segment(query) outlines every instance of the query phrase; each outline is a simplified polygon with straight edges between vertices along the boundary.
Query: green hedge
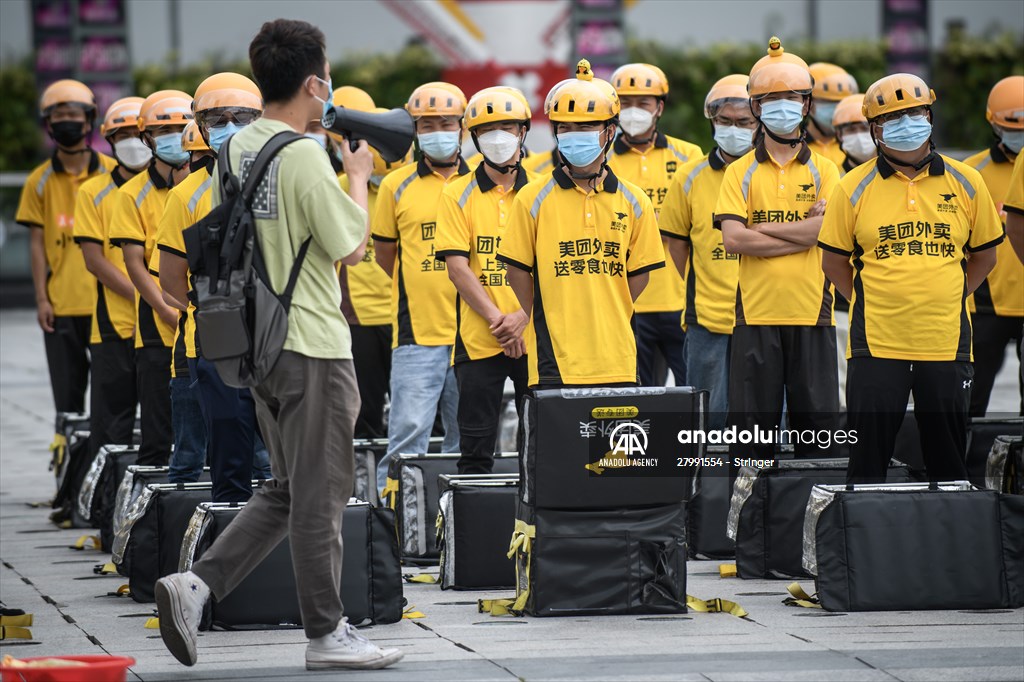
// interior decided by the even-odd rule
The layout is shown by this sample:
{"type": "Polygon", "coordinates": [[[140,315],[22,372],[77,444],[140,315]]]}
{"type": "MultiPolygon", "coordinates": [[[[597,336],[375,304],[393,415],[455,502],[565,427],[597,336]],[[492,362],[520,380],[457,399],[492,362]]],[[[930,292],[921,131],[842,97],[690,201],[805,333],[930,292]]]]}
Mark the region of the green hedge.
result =
{"type": "MultiPolygon", "coordinates": [[[[932,85],[936,92],[937,142],[944,147],[975,150],[990,145],[992,136],[983,113],[990,86],[1007,75],[1024,73],[1024,45],[1009,35],[996,38],[968,38],[954,33],[933,58],[932,85]]],[[[649,43],[630,44],[630,60],[654,63],[664,68],[672,87],[662,126],[665,131],[689,139],[707,149],[711,143],[711,131],[703,115],[703,99],[712,82],[727,74],[748,72],[751,65],[764,54],[765,46],[721,44],[700,50],[670,47],[649,43]]],[[[443,67],[430,50],[416,44],[391,55],[353,55],[331,63],[335,85],[350,84],[366,89],[382,107],[400,106],[418,84],[439,78],[443,67]]],[[[40,160],[42,139],[36,116],[36,91],[28,61],[0,69],[0,140],[0,171],[29,169],[40,160]]],[[[886,73],[884,44],[879,41],[848,41],[813,44],[787,43],[786,47],[809,62],[832,61],[850,70],[863,89],[886,73]]],[[[136,92],[143,96],[159,89],[173,88],[191,92],[210,73],[227,70],[250,74],[247,62],[234,63],[212,58],[172,74],[162,64],[139,67],[134,74],[136,92]]]]}

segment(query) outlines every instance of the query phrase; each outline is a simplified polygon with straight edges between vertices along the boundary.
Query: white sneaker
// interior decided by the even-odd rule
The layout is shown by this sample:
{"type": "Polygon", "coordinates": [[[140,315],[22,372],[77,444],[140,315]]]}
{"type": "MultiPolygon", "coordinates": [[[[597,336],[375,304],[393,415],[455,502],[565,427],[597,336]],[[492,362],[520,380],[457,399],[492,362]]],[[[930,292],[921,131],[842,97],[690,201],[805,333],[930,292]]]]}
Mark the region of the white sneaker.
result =
{"type": "Polygon", "coordinates": [[[349,624],[347,618],[343,618],[334,632],[322,637],[310,640],[306,652],[306,668],[310,670],[330,668],[345,669],[378,669],[386,667],[402,659],[405,654],[394,648],[382,649],[372,643],[349,624]]]}
{"type": "Polygon", "coordinates": [[[155,587],[155,599],[158,609],[161,636],[165,645],[178,661],[187,666],[193,666],[197,660],[196,647],[199,623],[203,612],[204,606],[210,595],[210,590],[203,580],[190,571],[172,574],[158,580],[155,587]]]}

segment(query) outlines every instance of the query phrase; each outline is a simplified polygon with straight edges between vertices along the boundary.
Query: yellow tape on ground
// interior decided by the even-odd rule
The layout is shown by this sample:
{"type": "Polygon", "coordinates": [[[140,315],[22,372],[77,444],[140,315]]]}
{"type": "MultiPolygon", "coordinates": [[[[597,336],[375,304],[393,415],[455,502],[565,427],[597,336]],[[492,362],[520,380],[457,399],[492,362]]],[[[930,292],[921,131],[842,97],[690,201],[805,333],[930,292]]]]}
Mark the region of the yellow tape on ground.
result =
{"type": "Polygon", "coordinates": [[[715,598],[707,600],[703,600],[687,594],[686,601],[688,610],[704,613],[726,613],[741,618],[747,617],[748,613],[738,604],[731,601],[719,598],[715,598]]]}
{"type": "Polygon", "coordinates": [[[522,611],[514,608],[516,599],[482,599],[478,601],[478,613],[486,613],[492,616],[504,616],[509,615],[519,617],[523,615],[522,611]]]}
{"type": "Polygon", "coordinates": [[[410,607],[403,611],[402,619],[415,619],[426,618],[425,614],[415,609],[415,607],[410,607]]]}
{"type": "Polygon", "coordinates": [[[153,617],[146,620],[144,624],[144,629],[159,629],[159,617],[153,617]]]}
{"type": "Polygon", "coordinates": [[[0,626],[0,640],[13,639],[32,639],[31,631],[27,628],[10,626],[0,626]]]}
{"type": "Polygon", "coordinates": [[[406,581],[412,583],[431,584],[435,584],[439,581],[438,576],[423,573],[425,574],[411,575],[406,576],[406,581]]]}
{"type": "Polygon", "coordinates": [[[83,535],[75,542],[72,548],[78,550],[84,550],[91,541],[92,549],[101,550],[101,542],[99,537],[94,535],[83,535]]]}
{"type": "Polygon", "coordinates": [[[730,564],[719,564],[719,572],[721,578],[731,578],[737,576],[737,568],[735,563],[730,564]]]}
{"type": "Polygon", "coordinates": [[[793,582],[786,588],[791,596],[783,600],[783,604],[789,606],[796,606],[806,608],[822,608],[816,595],[814,596],[808,595],[798,582],[793,582]]]}
{"type": "Polygon", "coordinates": [[[9,627],[27,627],[33,625],[33,614],[23,614],[19,615],[8,615],[0,616],[0,626],[9,627]]]}
{"type": "Polygon", "coordinates": [[[130,586],[127,584],[123,584],[116,591],[117,596],[126,596],[130,595],[130,586]]]}
{"type": "Polygon", "coordinates": [[[112,562],[108,562],[98,566],[94,570],[94,572],[100,575],[110,575],[117,574],[117,568],[112,562]]]}

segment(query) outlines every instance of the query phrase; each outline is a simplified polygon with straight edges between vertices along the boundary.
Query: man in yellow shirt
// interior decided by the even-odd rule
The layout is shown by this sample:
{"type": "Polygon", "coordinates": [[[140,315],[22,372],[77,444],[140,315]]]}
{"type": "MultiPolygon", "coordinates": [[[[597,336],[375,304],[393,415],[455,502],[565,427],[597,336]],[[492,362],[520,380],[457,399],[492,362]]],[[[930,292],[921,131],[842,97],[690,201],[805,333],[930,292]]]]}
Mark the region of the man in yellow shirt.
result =
{"type": "Polygon", "coordinates": [[[1018,260],[1024,263],[1024,155],[1018,154],[1015,162],[1010,184],[1003,207],[1007,215],[1006,224],[1007,239],[1011,244],[1018,260]]]}
{"type": "Polygon", "coordinates": [[[80,245],[87,268],[97,279],[90,343],[91,369],[90,417],[90,449],[94,454],[104,444],[131,444],[136,411],[138,402],[134,360],[135,290],[128,276],[121,250],[109,244],[108,231],[117,189],[148,166],[152,157],[150,149],[141,141],[137,121],[143,98],[130,97],[115,101],[106,112],[100,131],[112,148],[118,165],[108,173],[95,177],[83,184],[78,193],[74,218],[74,241],[80,245]]]}
{"type": "MultiPolygon", "coordinates": [[[[810,102],[813,81],[804,60],[784,51],[778,38],[771,38],[768,53],[751,69],[748,86],[752,114],[759,120],[761,136],[753,150],[727,168],[714,214],[727,252],[740,254],[735,323],[731,348],[729,394],[729,422],[742,429],[768,431],[779,425],[784,401],[788,407],[789,427],[798,431],[832,429],[837,425],[839,405],[835,331],[832,312],[832,287],[822,274],[816,243],[825,203],[839,178],[835,164],[811,150],[803,140],[800,126],[810,102]]],[[[795,442],[798,456],[821,455],[814,443],[795,442]]],[[[752,447],[757,457],[772,458],[772,443],[752,447]]]]}
{"type": "Polygon", "coordinates": [[[372,222],[372,233],[377,262],[392,278],[392,311],[394,326],[390,395],[392,399],[388,430],[388,451],[378,464],[378,488],[383,489],[391,455],[402,452],[425,453],[436,413],[440,409],[445,432],[443,452],[458,452],[459,438],[457,421],[458,389],[450,359],[456,331],[456,293],[442,261],[435,260],[435,249],[438,202],[446,185],[471,171],[460,153],[466,99],[460,89],[448,83],[434,82],[422,85],[412,92],[406,107],[415,120],[419,160],[387,176],[380,185],[372,222]]]}
{"type": "Polygon", "coordinates": [[[967,475],[965,464],[969,400],[974,371],[971,365],[971,324],[966,300],[990,272],[996,261],[995,247],[1003,240],[1002,226],[985,183],[975,169],[934,152],[931,123],[934,94],[919,76],[897,73],[875,82],[865,93],[864,112],[879,147],[879,158],[846,174],[831,198],[819,239],[824,273],[851,302],[847,397],[849,428],[856,432],[847,475],[848,483],[883,482],[911,392],[927,474],[932,481],[964,480],[967,475]]]}
{"type": "MultiPolygon", "coordinates": [[[[639,186],[651,199],[657,217],[663,206],[669,185],[678,168],[689,161],[703,156],[702,150],[695,144],[665,135],[657,128],[669,90],[667,78],[660,68],[649,64],[635,63],[619,67],[610,77],[619,97],[621,108],[619,123],[622,130],[614,144],[607,163],[616,176],[639,186]]],[[[651,272],[648,285],[635,304],[635,317],[640,383],[646,386],[664,385],[666,372],[655,370],[659,354],[671,370],[677,387],[687,383],[684,355],[685,335],[681,323],[686,294],[682,277],[672,266],[651,272]]]]}
{"type": "Polygon", "coordinates": [[[844,98],[859,92],[855,79],[841,67],[827,62],[817,62],[808,67],[814,80],[811,104],[806,129],[808,146],[815,152],[831,160],[837,167],[842,165],[844,158],[844,150],[840,146],[832,120],[839,102],[844,98]]]}
{"type": "Polygon", "coordinates": [[[81,251],[73,241],[74,213],[77,193],[83,183],[112,169],[117,164],[114,160],[91,149],[88,142],[98,113],[92,91],[82,83],[72,80],[60,80],[47,87],[40,100],[40,114],[45,129],[56,145],[53,156],[30,173],[23,188],[15,220],[30,230],[30,254],[38,322],[44,333],[44,343],[55,407],[58,412],[84,412],[89,372],[88,346],[94,299],[95,279],[87,270],[81,251]]]}
{"type": "Polygon", "coordinates": [[[839,101],[833,114],[832,125],[835,131],[836,139],[844,154],[844,158],[839,166],[840,174],[844,175],[859,165],[875,158],[877,153],[874,141],[870,134],[868,123],[862,112],[863,106],[863,95],[858,94],[848,96],[839,101]]]}
{"type": "Polygon", "coordinates": [[[611,84],[594,76],[586,59],[577,64],[577,77],[558,84],[548,96],[546,110],[556,138],[561,165],[550,174],[538,178],[517,192],[507,230],[496,259],[506,264],[510,284],[523,310],[531,313],[534,331],[528,335],[529,385],[533,388],[584,386],[637,385],[636,341],[631,324],[635,301],[646,286],[651,271],[664,266],[664,253],[651,201],[639,187],[618,178],[605,162],[613,142],[621,104],[611,84]]]}
{"type": "MultiPolygon", "coordinates": [[[[1024,265],[1015,257],[1012,244],[1007,240],[996,248],[996,266],[974,293],[970,300],[974,347],[975,376],[971,394],[970,415],[977,418],[985,415],[994,381],[1003,364],[1007,344],[1012,342],[1015,348],[1020,348],[1024,321],[1024,265]]],[[[1002,208],[1010,188],[1014,163],[1024,145],[1024,76],[1012,76],[1001,80],[992,89],[988,98],[986,114],[997,140],[990,148],[966,159],[964,163],[979,171],[987,186],[998,211],[1003,212],[1002,208]]],[[[1019,385],[1024,411],[1024,380],[1019,385]]]]}
{"type": "MultiPolygon", "coordinates": [[[[109,232],[109,241],[122,248],[128,274],[137,291],[135,346],[136,372],[141,414],[142,437],[138,464],[164,466],[168,464],[173,440],[170,387],[174,357],[172,352],[175,330],[179,322],[178,311],[165,303],[158,283],[156,235],[169,189],[183,180],[189,173],[189,154],[181,149],[181,134],[192,117],[190,96],[181,91],[165,90],[151,94],[141,105],[138,124],[144,142],[154,151],[154,158],[145,173],[140,173],[118,189],[109,232]]],[[[188,375],[187,365],[182,355],[173,366],[174,374],[188,375]]]]}
{"type": "Polygon", "coordinates": [[[259,118],[262,111],[262,100],[257,86],[248,77],[225,71],[204,79],[196,91],[193,104],[198,140],[184,143],[186,147],[196,144],[192,155],[190,175],[168,195],[157,238],[160,255],[160,280],[167,302],[180,310],[185,323],[179,337],[184,339],[186,357],[200,410],[198,427],[205,425],[205,449],[191,448],[181,455],[176,450],[171,459],[171,482],[197,481],[205,463],[210,462],[214,502],[242,502],[251,498],[251,480],[270,477],[269,455],[257,429],[254,401],[250,391],[226,386],[212,365],[203,359],[195,332],[194,307],[188,300],[189,283],[183,231],[203,218],[210,211],[212,178],[218,151],[226,139],[259,118]]]}
{"type": "Polygon", "coordinates": [[[516,89],[492,86],[477,93],[467,103],[466,126],[483,159],[474,172],[454,180],[444,190],[439,204],[436,258],[446,262],[448,275],[458,291],[457,330],[452,356],[459,388],[458,415],[461,455],[458,465],[459,474],[486,474],[492,471],[505,379],[513,381],[517,410],[527,387],[528,372],[523,335],[529,320],[508,283],[505,264],[494,259],[507,229],[514,199],[530,178],[520,165],[524,140],[530,125],[531,114],[527,99],[516,89]]]}
{"type": "MultiPolygon", "coordinates": [[[[356,438],[382,438],[388,436],[384,424],[384,408],[390,380],[392,337],[393,333],[391,309],[391,279],[376,261],[372,240],[361,262],[353,266],[341,265],[339,269],[339,280],[342,290],[342,309],[352,333],[353,358],[361,401],[361,405],[354,432],[356,438]]],[[[335,90],[332,100],[335,105],[361,111],[384,113],[389,110],[377,108],[369,94],[352,86],[344,86],[335,90]]],[[[370,148],[374,161],[374,169],[368,184],[368,212],[373,215],[380,186],[385,176],[405,164],[401,161],[390,164],[384,161],[376,149],[370,148]]],[[[332,158],[337,160],[341,154],[339,145],[348,143],[339,135],[328,130],[327,134],[332,141],[330,148],[332,158]]],[[[349,192],[349,179],[342,168],[338,175],[343,191],[349,192]]]]}
{"type": "Polygon", "coordinates": [[[706,156],[696,158],[680,167],[671,183],[659,219],[660,230],[667,242],[677,273],[686,273],[687,284],[685,360],[688,384],[709,391],[709,427],[716,429],[724,428],[728,407],[729,350],[735,319],[735,305],[739,257],[724,250],[721,231],[714,228],[714,213],[725,172],[729,165],[751,150],[757,122],[750,110],[746,74],[734,74],[718,80],[705,99],[704,114],[712,125],[716,147],[706,156]]]}

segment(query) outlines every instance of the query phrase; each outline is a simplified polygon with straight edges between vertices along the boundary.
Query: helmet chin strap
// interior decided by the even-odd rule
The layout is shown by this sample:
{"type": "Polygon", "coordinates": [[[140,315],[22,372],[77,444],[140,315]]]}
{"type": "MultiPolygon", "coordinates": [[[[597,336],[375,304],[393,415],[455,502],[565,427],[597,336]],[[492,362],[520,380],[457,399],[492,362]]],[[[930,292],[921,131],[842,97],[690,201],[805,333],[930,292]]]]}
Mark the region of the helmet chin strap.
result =
{"type": "Polygon", "coordinates": [[[758,117],[758,121],[763,132],[769,136],[774,141],[779,144],[788,145],[795,148],[804,142],[806,137],[806,132],[801,129],[800,134],[796,139],[782,138],[774,133],[765,125],[761,121],[758,117]]]}
{"type": "Polygon", "coordinates": [[[480,149],[476,133],[471,133],[471,138],[477,150],[481,155],[485,164],[500,173],[505,174],[511,173],[518,170],[521,166],[522,156],[522,152],[524,140],[520,139],[520,157],[518,161],[514,163],[503,165],[496,164],[486,157],[480,149]]]}

